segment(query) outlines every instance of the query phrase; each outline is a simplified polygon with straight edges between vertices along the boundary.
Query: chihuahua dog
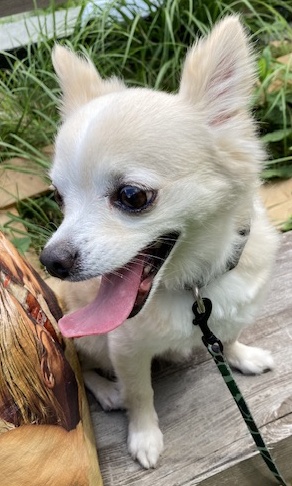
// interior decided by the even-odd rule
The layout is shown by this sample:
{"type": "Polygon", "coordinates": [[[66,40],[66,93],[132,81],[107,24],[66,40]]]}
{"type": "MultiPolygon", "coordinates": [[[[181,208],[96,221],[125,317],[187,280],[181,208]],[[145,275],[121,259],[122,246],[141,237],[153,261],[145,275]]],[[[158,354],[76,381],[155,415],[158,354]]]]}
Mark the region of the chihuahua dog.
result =
{"type": "Polygon", "coordinates": [[[238,341],[241,330],[254,321],[265,293],[277,247],[277,235],[270,225],[258,196],[259,174],[264,156],[249,109],[249,102],[254,81],[254,62],[243,27],[236,16],[230,16],[219,22],[207,37],[199,40],[188,52],[183,66],[179,90],[174,94],[143,88],[128,88],[118,78],[102,79],[91,62],[58,45],[54,48],[53,62],[63,93],[61,109],[63,121],[56,139],[55,157],[50,176],[64,214],[63,222],[44,248],[40,259],[51,274],[69,282],[66,299],[69,312],[59,321],[64,336],[75,337],[83,366],[86,384],[105,409],[126,408],[129,416],[128,448],[131,455],[145,468],[155,467],[163,448],[163,438],[154,406],[150,370],[153,357],[169,354],[187,357],[201,344],[201,332],[193,323],[192,307],[196,290],[212,301],[213,307],[209,322],[211,330],[224,344],[225,355],[231,365],[244,373],[257,374],[273,367],[273,359],[268,351],[244,345],[238,341]],[[115,372],[116,382],[97,374],[95,369],[115,372]]]}

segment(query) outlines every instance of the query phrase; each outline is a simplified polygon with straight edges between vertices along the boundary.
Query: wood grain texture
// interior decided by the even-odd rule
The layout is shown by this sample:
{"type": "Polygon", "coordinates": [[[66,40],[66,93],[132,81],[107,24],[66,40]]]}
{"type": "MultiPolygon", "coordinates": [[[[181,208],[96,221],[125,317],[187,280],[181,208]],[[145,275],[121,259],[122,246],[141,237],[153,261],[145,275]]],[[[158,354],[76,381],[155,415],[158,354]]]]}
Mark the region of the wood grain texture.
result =
{"type": "MultiPolygon", "coordinates": [[[[127,422],[125,412],[103,412],[91,396],[90,405],[104,486],[121,486],[125,485],[146,486],[188,486],[200,484],[204,486],[246,486],[268,486],[276,483],[260,457],[232,398],[207,351],[201,349],[190,361],[177,365],[161,365],[152,373],[156,407],[165,441],[165,449],[157,469],[145,471],[129,457],[126,444],[127,422]]],[[[287,478],[292,477],[292,375],[292,232],[282,235],[282,245],[271,281],[271,289],[256,323],[243,334],[242,342],[272,350],[276,365],[274,371],[258,376],[245,376],[235,372],[236,379],[268,444],[273,447],[273,453],[287,478]]]]}

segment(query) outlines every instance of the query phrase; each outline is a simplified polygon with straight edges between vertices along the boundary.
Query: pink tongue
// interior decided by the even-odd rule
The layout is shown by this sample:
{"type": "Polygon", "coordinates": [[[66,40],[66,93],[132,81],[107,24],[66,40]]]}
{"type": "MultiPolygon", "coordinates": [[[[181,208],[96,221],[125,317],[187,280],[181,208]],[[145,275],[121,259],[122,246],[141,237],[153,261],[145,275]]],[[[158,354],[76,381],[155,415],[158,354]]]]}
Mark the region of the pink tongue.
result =
{"type": "Polygon", "coordinates": [[[62,333],[66,337],[78,337],[92,335],[103,334],[111,331],[122,324],[127,319],[131,312],[135,302],[140,284],[143,270],[143,262],[140,256],[138,264],[131,262],[125,267],[119,270],[117,274],[111,273],[102,277],[101,284],[98,294],[94,301],[86,306],[70,314],[63,316],[59,321],[59,327],[62,333]]]}

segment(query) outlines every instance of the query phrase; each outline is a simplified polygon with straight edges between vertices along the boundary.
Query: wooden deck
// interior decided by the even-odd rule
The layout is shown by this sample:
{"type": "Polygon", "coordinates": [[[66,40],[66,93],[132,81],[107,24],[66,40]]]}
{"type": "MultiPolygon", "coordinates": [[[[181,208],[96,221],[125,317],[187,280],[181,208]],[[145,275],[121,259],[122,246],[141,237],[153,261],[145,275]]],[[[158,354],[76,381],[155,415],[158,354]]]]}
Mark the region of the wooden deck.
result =
{"type": "MultiPolygon", "coordinates": [[[[165,440],[165,450],[156,469],[145,471],[129,457],[126,446],[127,422],[125,412],[103,412],[91,395],[89,399],[104,486],[188,486],[200,484],[206,486],[268,486],[277,484],[260,457],[231,396],[209,355],[203,348],[192,361],[181,365],[160,366],[154,373],[155,402],[165,440]]],[[[242,341],[272,350],[276,364],[275,370],[260,376],[245,376],[235,372],[237,381],[268,444],[273,447],[272,454],[286,479],[292,479],[292,292],[292,232],[282,235],[282,243],[268,299],[256,324],[243,335],[242,341]]]]}

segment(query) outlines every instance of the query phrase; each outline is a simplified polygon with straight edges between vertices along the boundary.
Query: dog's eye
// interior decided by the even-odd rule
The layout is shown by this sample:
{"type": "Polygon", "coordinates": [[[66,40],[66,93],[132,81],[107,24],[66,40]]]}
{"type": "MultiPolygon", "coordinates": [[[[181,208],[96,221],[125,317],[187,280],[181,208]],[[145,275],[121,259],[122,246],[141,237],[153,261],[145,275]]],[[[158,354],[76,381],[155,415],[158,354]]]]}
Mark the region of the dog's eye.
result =
{"type": "Polygon", "coordinates": [[[126,211],[133,212],[139,212],[147,208],[154,200],[156,195],[156,191],[141,188],[136,186],[127,185],[120,188],[117,192],[115,199],[114,204],[126,211]]]}
{"type": "Polygon", "coordinates": [[[54,196],[55,200],[58,205],[60,209],[62,209],[64,204],[63,199],[63,198],[60,193],[59,193],[57,189],[55,189],[54,192],[54,196]]]}

